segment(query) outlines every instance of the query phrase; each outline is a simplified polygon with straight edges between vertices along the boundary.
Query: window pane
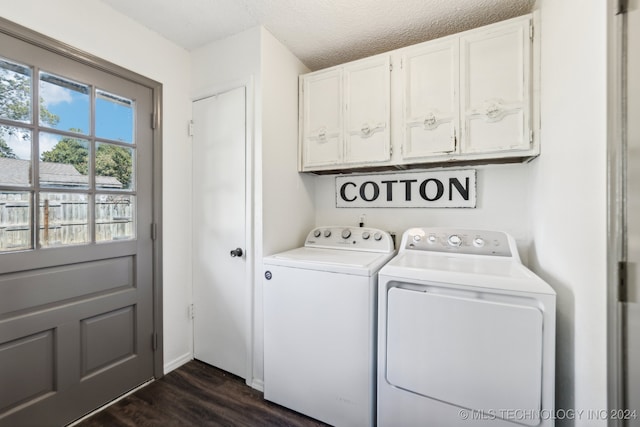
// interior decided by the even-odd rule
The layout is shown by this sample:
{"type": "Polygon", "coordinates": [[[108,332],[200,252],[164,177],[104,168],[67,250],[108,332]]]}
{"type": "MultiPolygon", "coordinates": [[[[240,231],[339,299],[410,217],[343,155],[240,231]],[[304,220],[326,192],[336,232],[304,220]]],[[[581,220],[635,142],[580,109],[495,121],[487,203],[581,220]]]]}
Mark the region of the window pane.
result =
{"type": "Polygon", "coordinates": [[[105,143],[98,143],[96,148],[95,169],[95,174],[96,188],[101,189],[133,189],[135,180],[134,167],[134,149],[117,145],[105,143]]]}
{"type": "Polygon", "coordinates": [[[97,194],[96,197],[95,209],[96,221],[96,242],[131,239],[135,238],[134,217],[135,219],[135,196],[125,195],[97,194]]]}
{"type": "Polygon", "coordinates": [[[90,128],[90,111],[89,88],[88,86],[47,73],[41,71],[40,76],[40,109],[39,122],[41,126],[47,126],[53,128],[85,134],[89,134],[90,128]]]}
{"type": "Polygon", "coordinates": [[[39,238],[39,242],[42,247],[46,247],[83,244],[89,241],[87,220],[88,216],[88,195],[84,194],[49,193],[40,193],[39,206],[39,217],[40,223],[39,238]]]}
{"type": "Polygon", "coordinates": [[[40,182],[41,186],[72,188],[88,188],[89,183],[88,176],[89,160],[88,156],[89,152],[89,143],[87,140],[42,132],[39,134],[40,156],[40,182]]]}
{"type": "Polygon", "coordinates": [[[0,126],[0,185],[23,186],[29,186],[31,182],[31,142],[32,136],[30,130],[8,126],[0,126]]]}
{"type": "Polygon", "coordinates": [[[30,249],[32,248],[31,227],[31,197],[29,192],[16,192],[4,191],[0,193],[0,252],[30,249]]]}
{"type": "Polygon", "coordinates": [[[0,117],[6,119],[27,123],[31,123],[31,84],[31,70],[29,67],[11,62],[0,58],[0,117]]]}
{"type": "Polygon", "coordinates": [[[104,91],[96,90],[96,104],[95,108],[96,114],[95,132],[97,137],[101,138],[114,140],[122,142],[133,143],[134,105],[133,101],[104,91]]]}

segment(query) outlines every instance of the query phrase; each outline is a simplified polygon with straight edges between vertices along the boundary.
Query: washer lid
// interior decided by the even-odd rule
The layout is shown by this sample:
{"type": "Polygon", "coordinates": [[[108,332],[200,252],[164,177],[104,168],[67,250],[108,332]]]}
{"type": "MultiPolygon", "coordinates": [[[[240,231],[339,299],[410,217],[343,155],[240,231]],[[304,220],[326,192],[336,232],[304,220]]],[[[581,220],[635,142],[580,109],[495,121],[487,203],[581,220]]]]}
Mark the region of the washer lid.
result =
{"type": "Polygon", "coordinates": [[[545,282],[519,262],[513,259],[505,258],[468,255],[456,255],[408,251],[402,252],[388,263],[380,270],[379,275],[398,279],[435,282],[464,285],[502,290],[512,290],[555,295],[555,291],[545,282]]]}
{"type": "Polygon", "coordinates": [[[390,259],[394,256],[394,252],[387,253],[365,252],[350,250],[328,249],[308,247],[301,247],[264,258],[264,265],[276,265],[302,269],[326,271],[330,272],[366,276],[372,276],[390,259]]]}

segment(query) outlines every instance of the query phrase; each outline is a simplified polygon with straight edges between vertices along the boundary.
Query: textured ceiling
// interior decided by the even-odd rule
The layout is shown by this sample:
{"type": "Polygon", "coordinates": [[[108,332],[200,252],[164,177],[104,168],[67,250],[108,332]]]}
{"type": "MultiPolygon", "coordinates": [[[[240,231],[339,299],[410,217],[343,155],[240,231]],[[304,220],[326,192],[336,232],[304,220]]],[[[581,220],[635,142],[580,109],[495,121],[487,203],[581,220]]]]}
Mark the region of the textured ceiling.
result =
{"type": "Polygon", "coordinates": [[[221,39],[261,24],[284,44],[310,69],[315,70],[365,57],[528,13],[532,10],[535,0],[101,0],[110,6],[190,51],[212,41],[221,39]]]}

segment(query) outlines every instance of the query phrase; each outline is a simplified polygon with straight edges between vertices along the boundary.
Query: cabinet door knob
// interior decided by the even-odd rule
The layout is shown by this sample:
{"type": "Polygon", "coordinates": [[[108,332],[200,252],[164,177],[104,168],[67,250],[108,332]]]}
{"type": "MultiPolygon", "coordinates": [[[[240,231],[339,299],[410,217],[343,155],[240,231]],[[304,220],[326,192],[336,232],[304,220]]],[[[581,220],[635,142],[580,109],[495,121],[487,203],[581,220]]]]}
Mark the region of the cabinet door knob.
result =
{"type": "Polygon", "coordinates": [[[365,137],[370,135],[371,133],[371,129],[369,125],[370,124],[364,123],[361,128],[361,132],[365,137]]]}
{"type": "Polygon", "coordinates": [[[434,129],[436,126],[437,121],[436,116],[432,113],[428,113],[425,118],[424,121],[424,128],[427,129],[434,129]]]}

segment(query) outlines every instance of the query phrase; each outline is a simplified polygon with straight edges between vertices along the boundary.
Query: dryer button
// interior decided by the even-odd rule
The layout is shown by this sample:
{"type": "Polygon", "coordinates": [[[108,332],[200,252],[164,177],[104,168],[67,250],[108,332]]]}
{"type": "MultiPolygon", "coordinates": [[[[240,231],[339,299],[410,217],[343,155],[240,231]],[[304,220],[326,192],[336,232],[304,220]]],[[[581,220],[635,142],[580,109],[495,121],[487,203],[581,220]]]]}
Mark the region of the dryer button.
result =
{"type": "Polygon", "coordinates": [[[331,230],[328,230],[328,229],[324,231],[324,237],[327,238],[331,236],[331,230]]]}
{"type": "Polygon", "coordinates": [[[485,240],[479,237],[475,237],[477,238],[474,238],[473,243],[474,246],[480,248],[484,246],[485,244],[485,240]]]}
{"type": "Polygon", "coordinates": [[[462,238],[459,236],[454,234],[454,235],[449,236],[448,241],[449,245],[452,246],[457,247],[461,246],[462,242],[462,238]]]}

